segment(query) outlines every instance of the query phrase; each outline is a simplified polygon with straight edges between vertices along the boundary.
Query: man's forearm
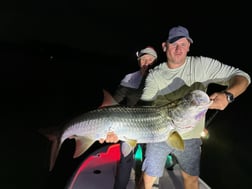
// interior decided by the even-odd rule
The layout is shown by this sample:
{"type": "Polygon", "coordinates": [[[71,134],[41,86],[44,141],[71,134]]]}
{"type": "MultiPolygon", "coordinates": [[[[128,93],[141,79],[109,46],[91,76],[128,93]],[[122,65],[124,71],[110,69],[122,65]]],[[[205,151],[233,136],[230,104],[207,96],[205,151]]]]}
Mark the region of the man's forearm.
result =
{"type": "Polygon", "coordinates": [[[230,81],[230,84],[226,90],[227,91],[233,94],[235,98],[236,97],[237,97],[245,91],[249,85],[249,82],[247,78],[246,77],[237,75],[238,76],[234,76],[230,81]]]}

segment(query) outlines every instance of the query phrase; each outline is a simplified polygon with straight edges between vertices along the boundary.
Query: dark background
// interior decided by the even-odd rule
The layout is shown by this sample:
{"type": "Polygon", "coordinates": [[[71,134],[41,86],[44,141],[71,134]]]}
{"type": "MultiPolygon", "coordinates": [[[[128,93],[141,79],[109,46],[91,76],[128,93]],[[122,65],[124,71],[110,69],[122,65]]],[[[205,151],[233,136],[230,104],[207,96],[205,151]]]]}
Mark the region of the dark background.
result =
{"type": "MultiPolygon", "coordinates": [[[[165,60],[161,47],[161,42],[165,40],[171,27],[175,25],[182,25],[188,28],[194,43],[191,47],[190,55],[201,55],[215,58],[227,64],[235,66],[251,74],[252,70],[250,60],[251,50],[250,13],[249,6],[242,1],[225,3],[221,5],[214,1],[206,1],[199,3],[186,2],[146,1],[73,1],[10,1],[0,4],[0,43],[1,124],[1,188],[48,188],[47,183],[55,179],[64,183],[79,162],[71,159],[73,143],[69,140],[63,148],[61,163],[53,175],[48,174],[49,143],[44,137],[37,133],[38,128],[55,126],[84,112],[98,107],[102,100],[102,87],[112,92],[118,83],[126,73],[137,69],[135,52],[150,44],[157,49],[160,61],[165,60]],[[62,174],[59,180],[58,173],[62,174]]],[[[209,126],[210,137],[204,141],[202,149],[201,178],[214,189],[223,188],[247,188],[251,186],[251,161],[250,107],[251,87],[224,111],[219,112],[209,126]]],[[[219,90],[219,86],[212,86],[209,91],[219,90]]]]}

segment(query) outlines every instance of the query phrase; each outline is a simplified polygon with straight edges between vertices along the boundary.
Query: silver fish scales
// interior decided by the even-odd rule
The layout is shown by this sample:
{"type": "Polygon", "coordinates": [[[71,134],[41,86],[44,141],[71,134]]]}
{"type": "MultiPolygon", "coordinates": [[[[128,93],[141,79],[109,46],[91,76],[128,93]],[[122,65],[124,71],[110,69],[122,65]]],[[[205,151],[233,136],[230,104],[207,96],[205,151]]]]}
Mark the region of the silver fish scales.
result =
{"type": "Polygon", "coordinates": [[[98,140],[106,137],[107,132],[112,131],[117,134],[118,138],[123,141],[128,140],[137,140],[137,143],[141,143],[158,142],[166,140],[169,133],[174,128],[172,123],[172,119],[167,115],[167,106],[157,107],[159,108],[151,107],[130,107],[114,106],[110,106],[88,112],[85,114],[70,122],[66,127],[67,128],[64,133],[62,137],[62,142],[74,134],[79,133],[79,134],[93,139],[94,140],[98,140]]]}
{"type": "Polygon", "coordinates": [[[166,141],[170,145],[175,148],[180,150],[184,149],[183,141],[179,133],[187,132],[193,128],[206,112],[211,102],[207,94],[200,90],[196,90],[189,93],[183,97],[171,103],[156,107],[152,106],[126,107],[118,106],[120,105],[107,106],[87,112],[72,120],[63,127],[56,135],[46,134],[46,135],[52,142],[50,165],[50,170],[52,170],[58,155],[61,146],[64,141],[69,138],[74,138],[76,142],[75,152],[74,153],[73,158],[79,157],[81,155],[96,141],[106,137],[107,132],[112,131],[117,135],[120,140],[125,141],[134,148],[137,143],[149,143],[166,141]]]}

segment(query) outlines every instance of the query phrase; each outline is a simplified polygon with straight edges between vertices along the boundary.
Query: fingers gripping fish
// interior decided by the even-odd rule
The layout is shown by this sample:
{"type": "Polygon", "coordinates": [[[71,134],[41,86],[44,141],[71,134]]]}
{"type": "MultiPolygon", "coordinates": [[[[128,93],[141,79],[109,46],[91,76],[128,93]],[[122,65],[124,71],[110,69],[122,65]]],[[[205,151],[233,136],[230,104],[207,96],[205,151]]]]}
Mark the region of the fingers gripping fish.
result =
{"type": "Polygon", "coordinates": [[[137,143],[149,143],[166,141],[170,145],[175,148],[180,150],[184,150],[184,144],[179,132],[184,132],[193,129],[186,126],[191,125],[195,125],[206,112],[211,103],[207,94],[200,90],[196,90],[189,93],[183,97],[171,103],[157,107],[149,106],[123,107],[119,105],[107,106],[103,106],[97,109],[85,113],[68,122],[61,130],[59,130],[57,135],[46,135],[52,142],[50,162],[50,172],[53,168],[61,146],[64,141],[69,138],[74,138],[76,142],[75,150],[73,158],[76,158],[83,154],[94,142],[102,138],[105,138],[108,131],[113,131],[118,136],[119,140],[126,141],[133,149],[137,143]],[[182,118],[188,121],[181,121],[182,118]]]}

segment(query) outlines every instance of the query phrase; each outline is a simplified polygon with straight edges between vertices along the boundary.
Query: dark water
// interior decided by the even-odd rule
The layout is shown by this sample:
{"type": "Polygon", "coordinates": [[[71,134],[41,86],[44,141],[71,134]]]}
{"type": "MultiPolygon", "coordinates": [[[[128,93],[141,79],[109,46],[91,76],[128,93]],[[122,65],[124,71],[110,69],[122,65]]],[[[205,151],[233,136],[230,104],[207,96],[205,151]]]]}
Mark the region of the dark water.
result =
{"type": "MultiPolygon", "coordinates": [[[[33,52],[31,56],[27,56],[27,51],[19,53],[13,52],[1,57],[4,63],[1,67],[1,121],[1,188],[30,188],[34,189],[55,188],[63,188],[81,159],[72,160],[71,156],[73,152],[74,145],[73,141],[69,140],[64,143],[55,172],[48,174],[48,165],[50,149],[50,143],[41,135],[37,132],[38,128],[58,125],[72,118],[81,113],[98,107],[102,100],[102,88],[104,87],[112,91],[125,72],[126,73],[135,67],[131,65],[126,66],[122,66],[124,62],[118,64],[109,57],[102,57],[98,61],[94,61],[93,55],[77,56],[77,58],[55,55],[51,60],[49,54],[42,54],[38,51],[33,52]]],[[[242,95],[224,111],[219,112],[212,121],[209,126],[210,137],[203,142],[202,150],[201,173],[201,178],[210,186],[214,189],[221,189],[225,188],[234,189],[243,189],[248,188],[252,185],[251,176],[252,163],[251,160],[251,145],[250,122],[251,118],[250,107],[251,88],[247,92],[242,95]]],[[[96,148],[100,144],[95,144],[90,151],[96,148]]]]}

